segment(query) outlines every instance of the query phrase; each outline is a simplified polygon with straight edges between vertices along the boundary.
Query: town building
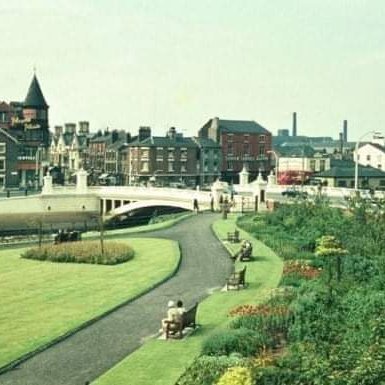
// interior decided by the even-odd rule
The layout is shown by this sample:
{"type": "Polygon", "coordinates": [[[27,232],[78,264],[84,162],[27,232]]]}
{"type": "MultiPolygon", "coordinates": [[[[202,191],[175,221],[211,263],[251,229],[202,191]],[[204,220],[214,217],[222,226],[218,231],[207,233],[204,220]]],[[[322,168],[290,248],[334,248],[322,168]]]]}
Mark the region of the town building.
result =
{"type": "MultiPolygon", "coordinates": [[[[354,163],[349,166],[334,166],[329,169],[319,173],[315,174],[315,177],[325,185],[332,187],[339,187],[354,188],[355,182],[355,166],[354,163]]],[[[358,166],[358,188],[378,190],[385,190],[385,172],[376,168],[368,166],[358,166]]]]}
{"type": "Polygon", "coordinates": [[[306,184],[315,173],[330,169],[330,157],[322,153],[317,153],[310,145],[293,145],[285,144],[275,148],[274,152],[276,157],[275,161],[275,165],[277,180],[279,184],[306,184]]]}
{"type": "Polygon", "coordinates": [[[198,137],[212,139],[220,145],[222,150],[221,170],[221,178],[225,181],[232,183],[238,183],[239,172],[246,166],[250,175],[251,179],[256,178],[260,170],[266,173],[270,170],[270,158],[269,154],[272,144],[272,135],[267,129],[254,121],[232,120],[226,120],[216,117],[211,119],[199,129],[198,137]]]}
{"type": "Polygon", "coordinates": [[[16,139],[20,145],[16,169],[11,172],[18,172],[19,184],[22,186],[41,185],[44,171],[48,166],[48,149],[50,141],[50,137],[48,117],[48,111],[49,107],[45,100],[36,75],[34,74],[24,102],[10,102],[9,107],[8,116],[6,111],[2,111],[3,113],[4,127],[10,135],[16,139]],[[9,115],[11,121],[9,124],[9,115]]]}
{"type": "Polygon", "coordinates": [[[125,164],[121,167],[124,173],[124,179],[126,184],[150,184],[162,186],[181,187],[187,186],[194,187],[201,184],[209,183],[214,180],[219,174],[220,149],[213,140],[202,140],[198,138],[185,137],[173,127],[170,128],[164,137],[156,136],[151,136],[151,129],[147,127],[146,129],[141,128],[137,138],[127,145],[127,147],[123,152],[122,160],[125,164]]]}
{"type": "Polygon", "coordinates": [[[116,173],[120,173],[120,166],[121,162],[120,157],[120,153],[121,149],[130,138],[130,135],[123,131],[114,130],[110,132],[107,128],[103,133],[100,131],[89,141],[87,165],[86,169],[90,174],[90,182],[93,184],[115,184],[117,179],[122,179],[121,175],[115,175],[116,173]]]}
{"type": "Polygon", "coordinates": [[[68,182],[78,170],[86,166],[88,159],[88,142],[93,136],[89,130],[89,121],[80,121],[78,131],[75,123],[64,123],[64,131],[62,126],[55,126],[50,145],[49,152],[50,166],[57,168],[59,172],[63,175],[63,182],[68,182]]]}
{"type": "Polygon", "coordinates": [[[4,129],[0,128],[0,189],[18,187],[19,183],[19,179],[17,170],[19,143],[16,138],[15,138],[4,129]]]}
{"type": "Polygon", "coordinates": [[[193,137],[194,142],[198,145],[198,183],[200,187],[204,188],[210,186],[216,180],[220,178],[221,174],[220,170],[222,155],[221,151],[221,147],[218,143],[211,139],[207,138],[193,137]]]}
{"type": "Polygon", "coordinates": [[[377,134],[372,137],[374,138],[368,143],[364,143],[358,148],[357,152],[358,153],[354,152],[354,157],[360,165],[367,166],[379,169],[385,172],[385,139],[381,134],[377,134]]]}

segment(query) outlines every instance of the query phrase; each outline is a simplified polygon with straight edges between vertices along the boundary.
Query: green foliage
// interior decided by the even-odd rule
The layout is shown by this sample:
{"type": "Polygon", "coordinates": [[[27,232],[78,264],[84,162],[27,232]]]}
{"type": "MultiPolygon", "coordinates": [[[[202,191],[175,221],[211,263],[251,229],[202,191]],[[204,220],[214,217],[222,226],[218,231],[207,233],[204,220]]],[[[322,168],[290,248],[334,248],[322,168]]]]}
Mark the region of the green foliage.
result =
{"type": "Polygon", "coordinates": [[[342,247],[341,242],[337,240],[338,239],[334,236],[326,235],[327,236],[323,236],[316,240],[316,255],[321,256],[330,256],[345,255],[347,254],[347,250],[342,247]]]}
{"type": "Polygon", "coordinates": [[[68,263],[85,263],[94,264],[113,265],[126,262],[134,257],[134,250],[126,244],[113,241],[105,242],[103,252],[102,252],[99,241],[83,241],[79,242],[73,242],[45,245],[39,248],[32,248],[27,250],[22,254],[22,258],[46,261],[68,263]]]}
{"type": "Polygon", "coordinates": [[[271,346],[272,342],[270,337],[266,334],[257,332],[249,329],[242,328],[238,329],[231,329],[222,331],[212,335],[203,343],[202,354],[207,355],[229,355],[233,353],[238,353],[245,357],[253,356],[262,351],[265,346],[271,346]]]}
{"type": "Polygon", "coordinates": [[[247,361],[238,355],[222,356],[209,356],[203,355],[196,359],[186,372],[181,377],[177,382],[176,385],[211,385],[217,381],[220,377],[228,368],[242,365],[243,366],[247,365],[247,361]]]}
{"type": "Polygon", "coordinates": [[[227,370],[222,376],[216,384],[217,385],[252,385],[252,375],[250,369],[243,367],[232,367],[227,370]]]}

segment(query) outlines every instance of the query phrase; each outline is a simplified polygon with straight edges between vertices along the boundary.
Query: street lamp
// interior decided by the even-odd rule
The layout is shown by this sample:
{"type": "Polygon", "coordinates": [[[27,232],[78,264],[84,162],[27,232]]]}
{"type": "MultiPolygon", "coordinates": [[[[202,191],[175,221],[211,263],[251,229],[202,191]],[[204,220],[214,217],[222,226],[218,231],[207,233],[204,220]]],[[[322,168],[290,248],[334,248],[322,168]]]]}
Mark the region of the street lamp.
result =
{"type": "Polygon", "coordinates": [[[39,166],[41,161],[40,158],[40,152],[44,149],[41,145],[37,148],[35,156],[36,165],[35,163],[35,182],[36,190],[38,190],[40,183],[40,168],[39,166]]]}
{"type": "Polygon", "coordinates": [[[377,131],[376,131],[370,130],[372,131],[369,131],[360,136],[356,143],[355,148],[355,178],[354,187],[355,191],[358,191],[358,149],[360,142],[366,135],[371,134],[377,135],[381,135],[382,134],[377,131]]]}
{"type": "Polygon", "coordinates": [[[275,159],[275,172],[277,180],[278,181],[279,162],[279,158],[277,154],[274,150],[268,150],[267,153],[272,153],[274,155],[275,159]]]}

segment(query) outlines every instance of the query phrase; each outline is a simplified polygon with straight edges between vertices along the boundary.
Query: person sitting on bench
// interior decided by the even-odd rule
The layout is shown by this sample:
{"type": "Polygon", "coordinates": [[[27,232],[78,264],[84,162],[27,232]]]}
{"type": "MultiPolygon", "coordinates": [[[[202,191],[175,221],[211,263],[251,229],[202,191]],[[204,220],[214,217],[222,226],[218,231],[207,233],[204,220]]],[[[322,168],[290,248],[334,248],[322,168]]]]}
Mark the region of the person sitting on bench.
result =
{"type": "Polygon", "coordinates": [[[176,306],[174,301],[170,300],[168,303],[168,305],[167,318],[166,318],[162,320],[162,327],[161,331],[164,332],[166,331],[166,321],[180,321],[182,315],[186,310],[183,305],[183,302],[180,300],[177,301],[176,306]]]}
{"type": "Polygon", "coordinates": [[[251,242],[247,240],[243,240],[241,244],[241,247],[238,253],[237,253],[231,258],[235,261],[238,257],[240,261],[247,260],[251,259],[252,250],[252,246],[251,242]]]}

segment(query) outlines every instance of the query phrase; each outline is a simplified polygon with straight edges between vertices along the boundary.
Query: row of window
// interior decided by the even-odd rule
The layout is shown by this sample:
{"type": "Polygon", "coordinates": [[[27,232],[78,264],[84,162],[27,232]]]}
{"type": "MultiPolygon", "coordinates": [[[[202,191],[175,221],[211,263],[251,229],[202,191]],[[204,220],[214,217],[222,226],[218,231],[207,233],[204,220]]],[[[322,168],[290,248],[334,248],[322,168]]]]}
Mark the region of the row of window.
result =
{"type": "MultiPolygon", "coordinates": [[[[251,152],[251,148],[250,144],[246,143],[242,145],[243,154],[248,155],[252,155],[251,152]]],[[[227,146],[227,154],[233,154],[234,152],[234,148],[233,143],[228,143],[227,146]]],[[[259,145],[258,148],[258,154],[260,155],[265,154],[266,150],[265,146],[263,145],[259,145]]]]}
{"type": "MultiPolygon", "coordinates": [[[[264,135],[259,135],[258,139],[259,143],[265,143],[266,139],[266,136],[264,135]]],[[[233,142],[234,138],[234,134],[230,134],[232,133],[228,134],[227,135],[227,141],[229,142],[233,142]]],[[[248,134],[244,134],[243,136],[244,142],[248,142],[250,138],[250,135],[248,134]]],[[[236,137],[239,138],[239,136],[236,137]]]]}

